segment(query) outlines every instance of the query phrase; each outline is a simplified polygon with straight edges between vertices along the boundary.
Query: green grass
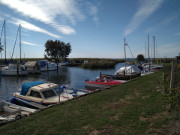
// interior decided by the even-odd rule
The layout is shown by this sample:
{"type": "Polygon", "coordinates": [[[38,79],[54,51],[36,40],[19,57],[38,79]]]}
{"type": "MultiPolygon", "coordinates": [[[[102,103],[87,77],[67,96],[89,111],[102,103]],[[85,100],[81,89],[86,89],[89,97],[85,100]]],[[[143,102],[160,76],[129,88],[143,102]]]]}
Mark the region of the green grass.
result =
{"type": "Polygon", "coordinates": [[[135,135],[146,134],[180,134],[180,112],[174,112],[176,111],[168,112],[167,109],[167,105],[164,96],[160,93],[162,92],[157,90],[160,84],[162,77],[162,72],[157,72],[157,73],[142,77],[134,80],[126,84],[124,84],[102,91],[95,93],[70,101],[55,106],[39,112],[29,117],[23,118],[7,125],[0,127],[0,134],[4,135],[8,134],[11,135],[19,134],[17,135],[32,134],[39,135],[43,134],[48,135],[71,134],[75,135],[96,134],[110,134],[114,135],[125,134],[131,134],[135,135]]]}

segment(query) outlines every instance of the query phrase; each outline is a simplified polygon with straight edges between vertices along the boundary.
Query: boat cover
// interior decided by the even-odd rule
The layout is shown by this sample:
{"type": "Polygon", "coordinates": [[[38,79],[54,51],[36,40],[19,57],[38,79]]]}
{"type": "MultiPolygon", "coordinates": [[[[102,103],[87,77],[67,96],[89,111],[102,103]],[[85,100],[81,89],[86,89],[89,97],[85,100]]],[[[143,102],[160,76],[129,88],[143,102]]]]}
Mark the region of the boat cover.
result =
{"type": "Polygon", "coordinates": [[[118,70],[117,70],[115,74],[121,74],[125,72],[127,73],[125,74],[139,73],[141,73],[141,71],[137,66],[133,65],[125,67],[122,67],[118,70]]]}
{"type": "Polygon", "coordinates": [[[41,84],[45,83],[47,82],[35,81],[34,82],[30,82],[26,83],[23,84],[22,87],[20,94],[20,95],[24,95],[25,96],[28,92],[31,87],[41,84]]]}
{"type": "Polygon", "coordinates": [[[43,61],[38,61],[38,63],[40,66],[41,67],[45,67],[47,65],[47,61],[43,60],[45,61],[41,60],[43,61]]]}

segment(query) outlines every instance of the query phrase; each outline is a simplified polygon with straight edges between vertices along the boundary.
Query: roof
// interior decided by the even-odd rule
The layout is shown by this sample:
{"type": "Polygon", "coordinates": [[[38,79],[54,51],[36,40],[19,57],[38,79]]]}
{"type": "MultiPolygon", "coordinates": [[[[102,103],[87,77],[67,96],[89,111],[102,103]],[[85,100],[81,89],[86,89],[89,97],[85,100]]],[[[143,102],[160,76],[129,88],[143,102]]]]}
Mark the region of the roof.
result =
{"type": "Polygon", "coordinates": [[[31,87],[36,86],[40,84],[46,83],[47,82],[35,81],[34,82],[30,82],[26,83],[23,84],[22,87],[20,94],[20,95],[24,95],[25,96],[28,92],[31,87]]]}
{"type": "Polygon", "coordinates": [[[50,88],[56,87],[58,85],[54,83],[42,83],[44,84],[40,84],[32,87],[33,89],[38,91],[50,88]]]}
{"type": "Polygon", "coordinates": [[[27,61],[29,62],[25,63],[25,67],[26,66],[34,67],[37,63],[39,65],[37,61],[27,61]]]}

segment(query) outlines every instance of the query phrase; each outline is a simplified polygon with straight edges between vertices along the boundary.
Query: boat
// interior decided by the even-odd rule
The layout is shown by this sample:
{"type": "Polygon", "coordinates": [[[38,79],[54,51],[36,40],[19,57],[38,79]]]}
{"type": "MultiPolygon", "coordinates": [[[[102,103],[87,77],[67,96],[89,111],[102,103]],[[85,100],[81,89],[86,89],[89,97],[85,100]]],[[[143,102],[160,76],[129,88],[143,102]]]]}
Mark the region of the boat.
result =
{"type": "Polygon", "coordinates": [[[0,125],[6,124],[7,122],[15,120],[21,118],[25,116],[28,116],[38,111],[35,109],[33,109],[17,105],[13,104],[9,102],[4,101],[0,101],[0,125]]]}
{"type": "MultiPolygon", "coordinates": [[[[79,97],[90,93],[90,91],[83,89],[78,89],[70,88],[63,86],[61,86],[61,93],[64,92],[70,94],[74,97],[79,97]]],[[[60,93],[58,91],[55,92],[60,93]]]]}
{"type": "Polygon", "coordinates": [[[11,100],[12,103],[21,104],[27,106],[28,104],[26,103],[29,103],[30,106],[34,104],[38,105],[39,104],[45,106],[56,104],[66,101],[73,98],[74,97],[70,94],[66,93],[60,93],[59,95],[54,91],[58,91],[59,90],[59,86],[57,84],[53,83],[43,82],[39,81],[36,81],[32,82],[24,83],[21,90],[14,93],[13,92],[13,96],[11,100]]]}
{"type": "Polygon", "coordinates": [[[118,70],[116,71],[114,75],[112,75],[104,74],[100,73],[100,77],[102,78],[106,77],[110,77],[117,80],[130,80],[135,78],[141,76],[141,71],[137,66],[133,65],[128,65],[130,66],[122,67],[118,70]]]}
{"type": "MultiPolygon", "coordinates": [[[[11,58],[12,61],[13,56],[16,43],[18,35],[19,33],[19,38],[20,38],[19,42],[20,50],[20,62],[16,64],[10,64],[6,66],[1,68],[2,75],[13,76],[20,76],[27,75],[28,73],[27,68],[22,64],[20,63],[22,62],[21,59],[21,25],[19,25],[18,30],[16,36],[15,45],[14,43],[13,52],[11,58]]],[[[6,55],[5,56],[5,60],[7,63],[6,59],[6,55]]],[[[6,53],[6,49],[5,49],[5,53],[6,53]]],[[[5,26],[5,21],[4,24],[5,26]]],[[[6,48],[6,44],[5,47],[6,48]]]]}
{"type": "Polygon", "coordinates": [[[67,66],[68,64],[69,63],[65,61],[61,61],[59,64],[59,66],[67,66]]]}
{"type": "Polygon", "coordinates": [[[48,60],[39,60],[38,63],[40,65],[41,71],[50,71],[57,70],[57,64],[53,62],[49,62],[48,60]]]}
{"type": "Polygon", "coordinates": [[[117,80],[130,80],[134,78],[139,77],[141,75],[141,71],[137,66],[133,65],[127,65],[126,62],[126,51],[125,47],[129,45],[127,44],[125,38],[124,40],[124,48],[125,62],[125,66],[120,68],[120,69],[116,71],[114,75],[112,75],[104,74],[100,73],[100,78],[110,77],[117,80]]]}
{"type": "Polygon", "coordinates": [[[1,74],[4,76],[24,76],[28,74],[27,68],[23,65],[9,64],[10,65],[1,68],[1,74]]]}
{"type": "Polygon", "coordinates": [[[91,90],[100,89],[104,89],[112,87],[110,86],[115,86],[125,82],[126,81],[114,80],[110,77],[99,78],[99,77],[95,80],[85,80],[85,85],[86,89],[91,90]]]}
{"type": "Polygon", "coordinates": [[[29,61],[24,64],[27,69],[28,73],[31,74],[40,74],[41,72],[40,66],[37,61],[29,61]]]}
{"type": "Polygon", "coordinates": [[[48,62],[48,67],[47,65],[48,69],[46,70],[50,71],[57,70],[58,67],[56,63],[52,62],[48,62]]]}

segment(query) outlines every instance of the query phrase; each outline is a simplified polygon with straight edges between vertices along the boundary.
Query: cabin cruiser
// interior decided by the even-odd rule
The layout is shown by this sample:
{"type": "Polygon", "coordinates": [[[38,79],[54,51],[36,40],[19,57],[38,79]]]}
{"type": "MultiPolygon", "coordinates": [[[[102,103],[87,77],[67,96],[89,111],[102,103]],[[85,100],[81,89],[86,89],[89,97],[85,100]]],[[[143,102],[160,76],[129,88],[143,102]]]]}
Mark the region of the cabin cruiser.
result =
{"type": "Polygon", "coordinates": [[[33,107],[33,104],[30,103],[33,103],[48,106],[48,105],[57,104],[57,103],[66,101],[73,98],[74,97],[70,94],[64,92],[59,94],[59,96],[56,92],[54,92],[59,90],[59,86],[58,85],[54,83],[50,83],[38,81],[36,81],[32,82],[25,83],[22,85],[22,89],[20,91],[13,93],[13,96],[11,100],[12,103],[24,105],[29,107],[33,107]]]}

